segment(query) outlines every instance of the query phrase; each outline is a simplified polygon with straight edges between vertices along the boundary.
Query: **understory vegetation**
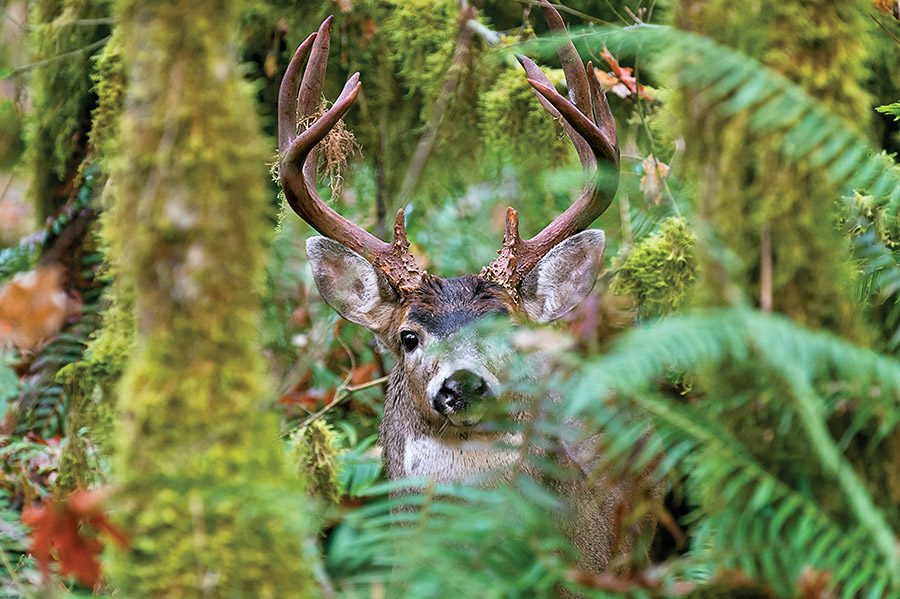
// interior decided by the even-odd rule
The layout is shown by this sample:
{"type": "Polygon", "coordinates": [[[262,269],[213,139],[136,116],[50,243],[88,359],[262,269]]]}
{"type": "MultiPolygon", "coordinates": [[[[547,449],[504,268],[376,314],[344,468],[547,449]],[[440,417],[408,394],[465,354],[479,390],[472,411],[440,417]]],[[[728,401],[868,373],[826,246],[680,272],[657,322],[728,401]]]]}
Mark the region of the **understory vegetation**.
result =
{"type": "Polygon", "coordinates": [[[570,35],[550,33],[539,4],[526,0],[224,0],[4,0],[0,67],[0,597],[478,597],[633,596],[896,597],[900,591],[900,244],[900,10],[896,2],[807,0],[743,3],[715,0],[571,0],[558,4],[570,35]],[[276,182],[278,86],[296,47],[334,14],[323,111],[358,70],[363,90],[319,156],[320,192],[340,214],[389,241],[395,212],[404,210],[413,254],[429,272],[446,277],[479,273],[500,248],[507,205],[518,208],[523,235],[533,235],[571,204],[582,184],[582,169],[562,127],[541,106],[515,55],[532,56],[562,94],[567,86],[555,49],[570,38],[606,93],[618,127],[622,171],[614,204],[593,226],[606,232],[604,267],[587,299],[549,327],[491,317],[472,326],[480,349],[508,360],[504,391],[528,403],[501,403],[489,421],[523,439],[509,483],[489,488],[387,479],[377,441],[387,379],[396,360],[363,328],[342,320],[317,292],[303,243],[315,232],[288,209],[276,182]],[[584,569],[568,534],[574,515],[560,489],[574,477],[586,477],[601,493],[622,481],[639,481],[615,514],[624,539],[643,521],[656,521],[655,538],[636,543],[601,574],[584,569]],[[591,439],[590,470],[560,467],[564,448],[591,439]]]}

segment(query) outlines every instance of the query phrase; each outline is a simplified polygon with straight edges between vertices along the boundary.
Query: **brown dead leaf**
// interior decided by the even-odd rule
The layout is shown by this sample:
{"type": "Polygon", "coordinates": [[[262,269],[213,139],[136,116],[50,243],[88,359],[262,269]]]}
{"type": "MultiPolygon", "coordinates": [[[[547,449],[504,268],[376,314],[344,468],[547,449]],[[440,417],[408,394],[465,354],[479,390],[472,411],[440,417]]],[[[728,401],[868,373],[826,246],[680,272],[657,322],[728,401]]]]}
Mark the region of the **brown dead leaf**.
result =
{"type": "MultiPolygon", "coordinates": [[[[615,93],[621,97],[626,97],[630,95],[638,95],[649,102],[655,100],[646,90],[643,86],[638,83],[633,73],[633,69],[629,67],[622,67],[606,47],[599,55],[605,60],[612,70],[605,78],[608,83],[612,77],[620,83],[607,86],[608,88],[612,88],[615,93]],[[615,90],[618,84],[624,86],[628,93],[622,96],[622,90],[615,90]]],[[[598,81],[603,84],[604,80],[598,77],[598,81]]]]}
{"type": "Polygon", "coordinates": [[[19,274],[0,288],[0,343],[11,343],[19,348],[28,349],[34,348],[42,341],[58,332],[62,326],[71,305],[70,301],[62,287],[63,271],[60,266],[49,266],[19,274]]]}
{"type": "Polygon", "coordinates": [[[374,376],[377,370],[377,365],[374,363],[370,363],[355,368],[351,371],[350,378],[350,383],[352,386],[356,386],[364,384],[374,380],[374,376]]]}

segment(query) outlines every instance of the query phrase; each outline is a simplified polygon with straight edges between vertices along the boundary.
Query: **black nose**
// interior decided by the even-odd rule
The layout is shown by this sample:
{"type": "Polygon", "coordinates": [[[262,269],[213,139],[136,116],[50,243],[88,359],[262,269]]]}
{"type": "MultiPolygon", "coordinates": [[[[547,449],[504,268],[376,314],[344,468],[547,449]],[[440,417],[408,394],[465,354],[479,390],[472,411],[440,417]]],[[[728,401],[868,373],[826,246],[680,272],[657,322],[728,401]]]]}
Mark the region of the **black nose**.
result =
{"type": "Polygon", "coordinates": [[[486,381],[478,375],[468,370],[458,370],[445,380],[437,394],[432,400],[432,407],[441,414],[456,413],[463,411],[470,402],[481,400],[491,394],[486,381]]]}

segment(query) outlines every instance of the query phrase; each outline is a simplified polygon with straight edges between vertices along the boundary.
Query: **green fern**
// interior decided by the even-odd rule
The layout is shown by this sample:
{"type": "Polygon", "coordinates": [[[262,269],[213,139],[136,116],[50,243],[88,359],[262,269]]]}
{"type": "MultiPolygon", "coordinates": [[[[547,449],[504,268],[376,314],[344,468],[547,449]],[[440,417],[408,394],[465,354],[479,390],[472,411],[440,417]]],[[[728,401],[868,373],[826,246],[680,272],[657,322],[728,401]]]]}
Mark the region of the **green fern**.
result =
{"type": "Polygon", "coordinates": [[[830,336],[802,329],[785,319],[742,310],[724,310],[660,321],[625,337],[609,355],[586,366],[571,382],[568,415],[592,415],[606,430],[615,430],[618,442],[608,447],[607,463],[628,463],[628,454],[645,430],[641,423],[628,423],[616,398],[627,398],[627,404],[652,416],[658,435],[658,444],[648,446],[636,464],[647,464],[663,448],[666,452],[657,472],[661,476],[673,471],[686,472],[688,493],[706,532],[695,537],[689,561],[703,555],[718,568],[737,568],[788,595],[804,566],[831,572],[831,582],[845,596],[853,596],[862,588],[871,594],[900,583],[900,566],[895,549],[897,537],[865,483],[860,480],[828,431],[827,422],[838,406],[825,401],[815,390],[814,381],[825,379],[856,385],[864,399],[854,404],[856,430],[872,422],[881,438],[893,433],[900,422],[900,365],[894,360],[830,336]],[[722,401],[712,395],[693,405],[673,400],[654,390],[668,372],[692,372],[736,362],[751,365],[787,382],[790,395],[772,399],[784,402],[783,410],[796,413],[809,439],[818,468],[832,476],[843,494],[844,517],[837,519],[806,496],[772,475],[729,432],[708,416],[702,403],[722,401]]]}

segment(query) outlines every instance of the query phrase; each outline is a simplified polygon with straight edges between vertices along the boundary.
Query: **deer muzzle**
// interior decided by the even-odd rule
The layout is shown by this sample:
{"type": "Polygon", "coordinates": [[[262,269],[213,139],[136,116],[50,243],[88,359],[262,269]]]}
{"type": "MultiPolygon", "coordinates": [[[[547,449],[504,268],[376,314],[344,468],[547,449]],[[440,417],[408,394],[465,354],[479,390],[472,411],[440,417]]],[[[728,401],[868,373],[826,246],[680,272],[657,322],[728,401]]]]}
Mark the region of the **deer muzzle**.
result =
{"type": "Polygon", "coordinates": [[[484,401],[495,396],[485,378],[465,368],[454,372],[446,378],[431,399],[432,408],[440,414],[446,417],[456,426],[472,426],[479,421],[484,411],[484,401]]]}

